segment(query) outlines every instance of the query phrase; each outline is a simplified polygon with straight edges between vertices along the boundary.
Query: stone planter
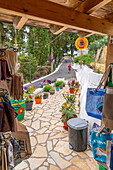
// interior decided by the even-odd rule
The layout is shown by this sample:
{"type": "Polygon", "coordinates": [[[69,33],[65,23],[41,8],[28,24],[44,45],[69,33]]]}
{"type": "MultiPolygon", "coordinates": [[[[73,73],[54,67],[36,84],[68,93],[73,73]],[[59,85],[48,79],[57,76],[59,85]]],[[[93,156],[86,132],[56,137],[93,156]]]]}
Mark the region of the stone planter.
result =
{"type": "Polygon", "coordinates": [[[26,110],[27,111],[31,111],[32,109],[33,101],[29,102],[25,102],[26,110]]]}
{"type": "Polygon", "coordinates": [[[50,91],[50,95],[56,94],[54,93],[56,92],[51,93],[50,91]]]}
{"type": "Polygon", "coordinates": [[[48,97],[48,95],[44,95],[43,98],[43,99],[47,99],[48,97]]]}

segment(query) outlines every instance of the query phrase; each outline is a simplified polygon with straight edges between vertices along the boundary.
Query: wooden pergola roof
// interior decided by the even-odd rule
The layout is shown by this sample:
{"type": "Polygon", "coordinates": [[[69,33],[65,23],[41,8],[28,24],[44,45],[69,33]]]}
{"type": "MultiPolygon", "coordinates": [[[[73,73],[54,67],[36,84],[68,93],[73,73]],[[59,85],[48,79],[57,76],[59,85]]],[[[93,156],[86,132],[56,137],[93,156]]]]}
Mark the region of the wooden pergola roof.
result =
{"type": "Polygon", "coordinates": [[[32,26],[42,28],[46,28],[50,29],[51,33],[58,34],[63,31],[72,32],[76,32],[80,36],[87,36],[92,34],[113,35],[113,1],[111,0],[15,0],[0,0],[0,22],[4,22],[13,23],[16,29],[21,29],[24,25],[28,26],[32,26]]]}

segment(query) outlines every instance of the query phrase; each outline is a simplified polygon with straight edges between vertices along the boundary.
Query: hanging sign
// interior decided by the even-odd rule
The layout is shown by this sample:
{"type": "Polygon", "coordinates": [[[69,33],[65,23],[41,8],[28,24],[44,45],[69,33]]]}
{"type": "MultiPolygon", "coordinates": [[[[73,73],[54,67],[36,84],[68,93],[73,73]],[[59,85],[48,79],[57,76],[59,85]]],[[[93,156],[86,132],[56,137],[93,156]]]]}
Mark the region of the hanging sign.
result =
{"type": "Polygon", "coordinates": [[[77,38],[76,42],[75,40],[75,45],[78,50],[85,50],[88,46],[88,42],[87,38],[79,38],[81,37],[77,38]]]}

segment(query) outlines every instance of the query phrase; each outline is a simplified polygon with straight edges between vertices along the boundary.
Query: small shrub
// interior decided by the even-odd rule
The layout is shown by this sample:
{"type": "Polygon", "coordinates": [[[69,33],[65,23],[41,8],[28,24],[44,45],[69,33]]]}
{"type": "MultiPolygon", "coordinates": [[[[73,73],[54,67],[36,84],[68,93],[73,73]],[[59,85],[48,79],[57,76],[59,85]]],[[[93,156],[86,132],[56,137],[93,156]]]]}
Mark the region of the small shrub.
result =
{"type": "Polygon", "coordinates": [[[44,93],[44,96],[48,96],[48,93],[44,93]]]}
{"type": "Polygon", "coordinates": [[[87,54],[85,55],[79,56],[75,58],[74,59],[74,63],[79,63],[80,60],[82,60],[84,65],[85,65],[89,66],[90,64],[91,63],[95,61],[95,58],[87,54]]]}
{"type": "Polygon", "coordinates": [[[51,93],[55,93],[55,89],[50,89],[49,92],[51,93]]]}
{"type": "Polygon", "coordinates": [[[45,92],[49,92],[50,89],[52,89],[52,86],[48,85],[45,85],[44,90],[45,92]]]}
{"type": "Polygon", "coordinates": [[[63,86],[63,82],[61,81],[57,81],[56,83],[55,81],[55,86],[58,87],[59,87],[63,86]]]}
{"type": "Polygon", "coordinates": [[[41,95],[37,95],[36,94],[35,99],[39,99],[43,96],[41,95]]]}
{"type": "Polygon", "coordinates": [[[65,84],[67,83],[63,82],[63,86],[67,85],[65,84]]]}
{"type": "Polygon", "coordinates": [[[56,81],[57,80],[52,80],[52,83],[55,83],[56,81]]]}

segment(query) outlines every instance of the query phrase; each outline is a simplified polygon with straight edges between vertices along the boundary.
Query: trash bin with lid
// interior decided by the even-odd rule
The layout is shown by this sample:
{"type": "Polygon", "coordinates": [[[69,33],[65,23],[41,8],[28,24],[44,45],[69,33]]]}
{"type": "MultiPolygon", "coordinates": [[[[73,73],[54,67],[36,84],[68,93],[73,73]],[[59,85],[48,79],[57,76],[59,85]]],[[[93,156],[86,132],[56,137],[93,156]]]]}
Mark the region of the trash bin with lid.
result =
{"type": "Polygon", "coordinates": [[[69,146],[72,150],[73,149],[78,152],[85,151],[87,148],[87,143],[88,127],[88,122],[86,120],[79,118],[73,118],[69,120],[68,119],[67,125],[68,123],[69,139],[69,146]]]}

